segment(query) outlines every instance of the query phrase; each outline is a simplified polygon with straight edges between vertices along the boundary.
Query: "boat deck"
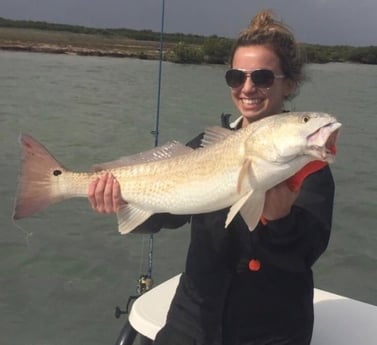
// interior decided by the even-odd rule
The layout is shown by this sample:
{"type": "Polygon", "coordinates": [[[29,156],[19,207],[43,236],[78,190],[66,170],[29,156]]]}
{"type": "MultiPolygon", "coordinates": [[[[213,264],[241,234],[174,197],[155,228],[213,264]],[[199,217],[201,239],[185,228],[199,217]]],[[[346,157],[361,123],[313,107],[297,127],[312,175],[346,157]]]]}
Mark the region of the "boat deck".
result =
{"type": "MultiPolygon", "coordinates": [[[[377,345],[377,306],[365,303],[342,296],[321,290],[315,289],[314,297],[315,321],[312,345],[377,345]]],[[[153,340],[158,332],[165,323],[168,309],[175,292],[179,280],[180,274],[170,279],[155,287],[137,299],[134,303],[129,317],[129,321],[132,327],[140,334],[148,338],[153,340]]]]}

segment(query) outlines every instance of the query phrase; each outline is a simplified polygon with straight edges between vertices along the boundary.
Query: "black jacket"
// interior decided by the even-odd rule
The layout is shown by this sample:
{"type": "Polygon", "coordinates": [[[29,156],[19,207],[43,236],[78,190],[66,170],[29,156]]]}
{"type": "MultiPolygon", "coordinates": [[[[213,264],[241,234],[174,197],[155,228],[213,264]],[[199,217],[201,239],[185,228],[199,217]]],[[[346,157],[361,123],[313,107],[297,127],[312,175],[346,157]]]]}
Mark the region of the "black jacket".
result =
{"type": "MultiPolygon", "coordinates": [[[[266,344],[305,345],[310,343],[313,326],[313,281],[311,267],[327,247],[331,229],[334,189],[334,183],[330,169],[327,167],[306,178],[296,202],[288,216],[264,225],[260,223],[251,233],[240,215],[236,216],[227,229],[223,229],[228,209],[192,216],[175,216],[164,214],[153,216],[145,225],[150,231],[155,231],[162,227],[176,227],[191,220],[191,240],[187,257],[186,266],[169,311],[165,330],[173,330],[193,341],[189,344],[221,345],[261,345],[266,344]],[[249,260],[256,260],[260,267],[249,269],[249,260]]],[[[183,345],[183,340],[177,341],[177,335],[161,342],[158,334],[156,343],[167,345],[183,345]]],[[[188,144],[194,147],[200,142],[200,136],[188,144]]]]}

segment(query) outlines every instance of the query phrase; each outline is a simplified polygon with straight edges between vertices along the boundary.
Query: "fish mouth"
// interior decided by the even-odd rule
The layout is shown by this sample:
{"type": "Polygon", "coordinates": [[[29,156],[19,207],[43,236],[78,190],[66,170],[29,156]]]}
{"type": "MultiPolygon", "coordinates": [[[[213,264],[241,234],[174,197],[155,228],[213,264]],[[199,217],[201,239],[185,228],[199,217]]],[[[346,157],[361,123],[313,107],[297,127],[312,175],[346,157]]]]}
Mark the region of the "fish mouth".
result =
{"type": "Polygon", "coordinates": [[[339,133],[339,128],[343,125],[336,121],[327,124],[316,131],[307,137],[308,153],[321,160],[331,162],[334,158],[337,152],[336,145],[337,140],[339,133]]]}

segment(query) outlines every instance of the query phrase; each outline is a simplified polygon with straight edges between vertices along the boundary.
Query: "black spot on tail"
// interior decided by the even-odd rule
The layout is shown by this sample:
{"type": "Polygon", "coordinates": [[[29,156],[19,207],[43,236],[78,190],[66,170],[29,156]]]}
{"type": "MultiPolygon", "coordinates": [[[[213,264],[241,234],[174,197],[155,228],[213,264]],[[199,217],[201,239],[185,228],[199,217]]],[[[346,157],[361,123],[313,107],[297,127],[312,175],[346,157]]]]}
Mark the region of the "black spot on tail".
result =
{"type": "Polygon", "coordinates": [[[54,176],[58,176],[62,174],[62,171],[60,170],[54,170],[53,173],[54,176]]]}

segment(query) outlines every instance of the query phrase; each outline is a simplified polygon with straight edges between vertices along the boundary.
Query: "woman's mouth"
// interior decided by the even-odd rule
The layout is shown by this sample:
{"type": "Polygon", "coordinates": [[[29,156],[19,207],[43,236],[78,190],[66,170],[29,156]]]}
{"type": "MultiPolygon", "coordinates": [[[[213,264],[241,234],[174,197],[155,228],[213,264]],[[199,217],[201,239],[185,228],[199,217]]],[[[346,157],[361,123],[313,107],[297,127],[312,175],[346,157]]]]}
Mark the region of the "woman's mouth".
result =
{"type": "Polygon", "coordinates": [[[262,103],[262,99],[258,98],[241,98],[241,102],[245,105],[254,105],[262,103]]]}

